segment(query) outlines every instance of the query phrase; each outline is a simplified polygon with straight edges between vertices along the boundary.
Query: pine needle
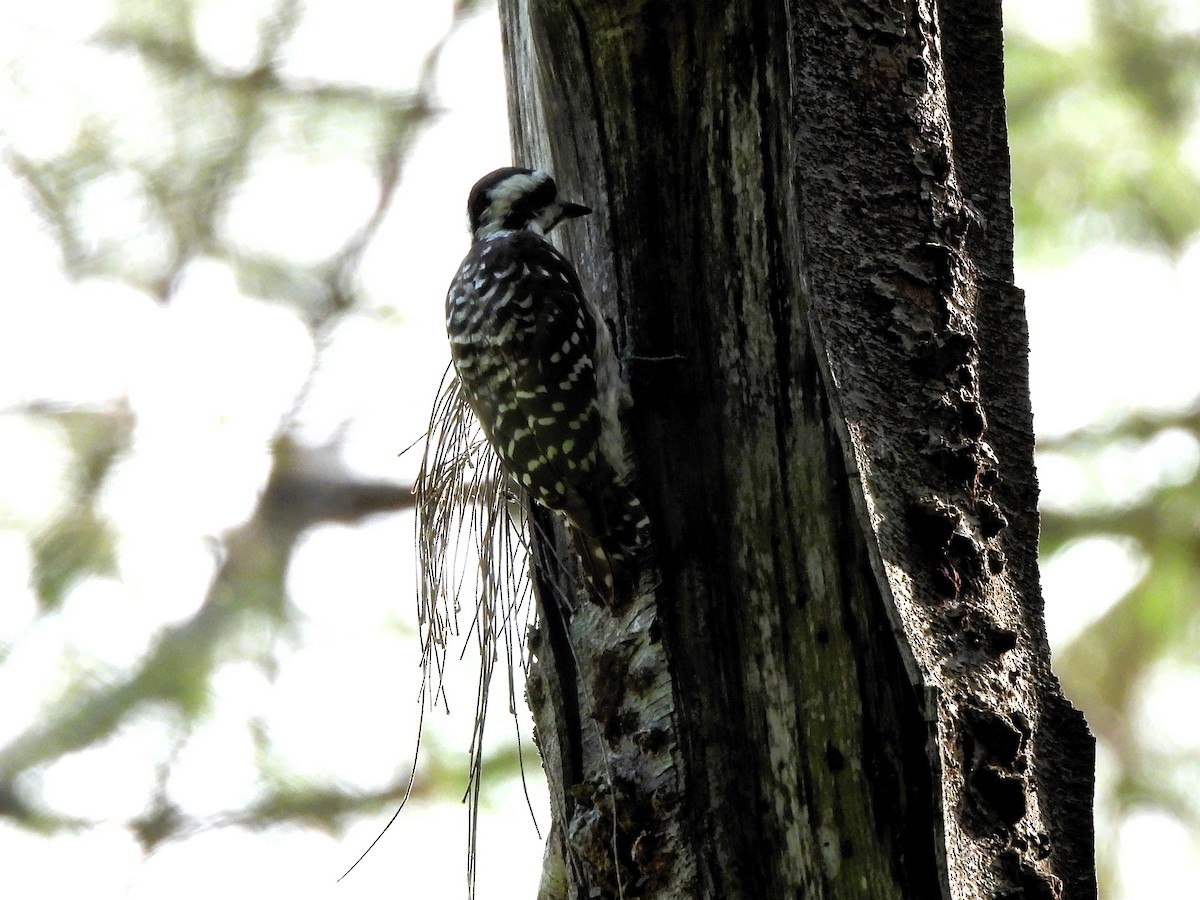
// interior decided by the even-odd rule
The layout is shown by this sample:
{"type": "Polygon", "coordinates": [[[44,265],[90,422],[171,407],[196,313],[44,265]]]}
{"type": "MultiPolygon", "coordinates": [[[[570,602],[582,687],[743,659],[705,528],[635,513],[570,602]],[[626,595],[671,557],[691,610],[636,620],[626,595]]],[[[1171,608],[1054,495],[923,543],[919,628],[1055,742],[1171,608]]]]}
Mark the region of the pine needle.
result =
{"type": "Polygon", "coordinates": [[[474,896],[480,791],[482,782],[483,738],[496,663],[502,660],[507,668],[508,709],[516,722],[516,670],[528,671],[524,637],[535,612],[529,572],[529,544],[518,497],[498,457],[484,437],[451,368],[447,369],[433,407],[416,487],[416,541],[418,557],[418,619],[422,650],[422,708],[448,704],[444,689],[447,655],[455,639],[462,640],[461,655],[474,643],[480,659],[468,778],[464,799],[469,806],[468,873],[470,896],[474,896]],[[459,617],[467,613],[472,617],[464,629],[459,617]]]}

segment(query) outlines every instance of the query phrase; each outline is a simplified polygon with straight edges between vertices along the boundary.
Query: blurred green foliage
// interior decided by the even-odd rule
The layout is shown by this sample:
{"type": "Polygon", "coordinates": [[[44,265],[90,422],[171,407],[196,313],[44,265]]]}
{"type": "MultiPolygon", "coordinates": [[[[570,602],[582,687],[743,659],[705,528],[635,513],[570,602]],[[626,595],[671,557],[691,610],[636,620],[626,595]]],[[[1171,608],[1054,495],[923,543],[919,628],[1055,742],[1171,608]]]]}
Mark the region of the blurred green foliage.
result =
{"type": "MultiPolygon", "coordinates": [[[[1042,555],[1047,561],[1090,536],[1116,537],[1134,548],[1143,568],[1133,588],[1054,656],[1067,696],[1083,709],[1100,742],[1103,765],[1098,791],[1101,896],[1133,896],[1120,875],[1122,826],[1133,813],[1153,808],[1179,822],[1200,842],[1200,741],[1179,738],[1171,722],[1161,720],[1164,705],[1187,720],[1200,667],[1200,477],[1192,455],[1200,444],[1200,395],[1189,408],[1150,412],[1131,408],[1122,418],[1039,443],[1039,450],[1070,464],[1091,488],[1072,505],[1043,509],[1042,555]],[[1136,454],[1167,435],[1184,457],[1145,487],[1114,498],[1099,485],[1095,473],[1113,453],[1136,454]]],[[[1008,97],[1018,258],[1028,266],[1062,265],[1088,247],[1123,244],[1176,261],[1196,249],[1200,226],[1200,10],[1195,3],[1164,0],[1091,0],[1087,7],[1091,33],[1062,45],[1047,45],[1012,29],[1007,36],[1008,97]]],[[[1179,360],[1178,375],[1200,385],[1194,360],[1179,360]]],[[[1137,310],[1136,296],[1107,308],[1137,310]]],[[[1069,600],[1085,608],[1096,600],[1082,594],[1069,600]]],[[[1183,287],[1200,304],[1200,283],[1183,287]]]]}
{"type": "MultiPolygon", "coordinates": [[[[389,211],[411,142],[430,117],[433,68],[445,39],[421,50],[416,83],[402,87],[326,81],[288,75],[281,63],[312,5],[296,0],[225,5],[252,51],[237,65],[216,57],[199,35],[203,0],[115,0],[101,26],[75,45],[57,46],[62,66],[47,79],[45,61],[32,52],[4,61],[16,106],[53,107],[55,116],[72,115],[70,140],[48,149],[6,123],[1,160],[56,243],[62,270],[70,281],[110,280],[170,305],[186,269],[198,260],[214,260],[230,269],[243,293],[292,309],[318,343],[345,317],[362,306],[354,274],[360,257],[389,211]],[[280,158],[351,161],[374,176],[376,200],[329,251],[313,259],[248,244],[231,225],[239,192],[280,158]],[[87,71],[103,74],[104,87],[87,84],[87,71]]],[[[271,471],[247,522],[213,538],[214,573],[198,609],[181,621],[165,623],[123,672],[74,655],[68,638],[51,703],[0,746],[0,817],[48,834],[87,824],[49,805],[37,790],[41,771],[76,751],[105,745],[150,714],[169,723],[171,740],[182,746],[212,712],[211,680],[222,666],[248,663],[273,680],[303,617],[289,600],[285,579],[298,542],[313,527],[351,523],[411,506],[410,486],[367,480],[340,465],[336,447],[304,446],[284,419],[271,441],[271,471]]],[[[139,422],[127,403],[75,405],[69,397],[34,398],[2,414],[44,424],[73,458],[54,509],[38,522],[7,521],[0,508],[0,528],[22,528],[30,550],[30,581],[37,605],[32,628],[59,615],[72,590],[93,578],[121,578],[116,550],[120,537],[98,501],[115,468],[126,462],[139,422]]],[[[172,751],[164,751],[164,768],[142,814],[128,824],[147,851],[207,828],[235,825],[257,829],[289,821],[333,831],[369,812],[393,807],[410,786],[402,762],[411,749],[397,745],[395,782],[367,791],[336,782],[314,784],[275,752],[271,727],[250,721],[258,754],[258,796],[251,804],[202,817],[175,804],[168,789],[172,751]]],[[[461,792],[466,766],[432,762],[411,789],[415,795],[461,792]]],[[[514,774],[519,763],[508,749],[486,761],[498,773],[514,774]]],[[[462,0],[452,3],[451,20],[456,24],[482,3],[462,0]]],[[[11,659],[12,646],[0,639],[0,666],[11,659]]],[[[37,41],[45,22],[27,31],[37,41]]]]}
{"type": "MultiPolygon", "coordinates": [[[[196,3],[183,0],[119,0],[86,51],[109,57],[153,102],[135,115],[155,120],[156,142],[140,143],[129,119],[82,107],[68,148],[46,157],[7,147],[2,162],[21,181],[55,238],[68,276],[117,278],[168,304],[187,264],[201,257],[227,262],[245,293],[288,305],[318,337],[357,303],[354,267],[387,212],[414,134],[430,117],[429,86],[436,46],[414,91],[288,79],[276,63],[306,11],[299,0],[257,5],[244,26],[255,31],[253,59],[239,68],[216,63],[197,40],[196,3]],[[291,258],[232,238],[222,219],[239,187],[278,153],[329,154],[359,160],[375,174],[378,202],[333,251],[318,259],[291,258]],[[98,233],[84,222],[98,185],[130,209],[98,233]]],[[[1200,15],[1167,0],[1090,0],[1090,36],[1060,44],[1041,43],[1012,27],[1007,34],[1008,104],[1019,259],[1028,265],[1061,264],[1096,244],[1122,242],[1176,260],[1195,244],[1200,227],[1200,15]]],[[[29,787],[28,772],[114,734],[149,703],[167,704],[182,742],[206,707],[208,678],[222,662],[247,658],[270,670],[269,642],[238,638],[249,627],[270,635],[287,634],[293,617],[283,579],[296,542],[315,523],[351,521],[407,503],[399,486],[356,482],[313,449],[297,446],[285,423],[274,439],[271,477],[248,523],[223,538],[220,566],[197,613],[163,630],[134,669],[101,683],[84,676],[66,685],[57,709],[0,748],[0,816],[46,832],[80,824],[46,807],[29,787]]],[[[1083,709],[1117,770],[1102,790],[1107,815],[1099,822],[1104,892],[1112,895],[1119,827],[1127,814],[1147,806],[1166,811],[1200,836],[1200,747],[1166,742],[1141,714],[1151,684],[1200,675],[1200,478],[1192,468],[1118,502],[1098,491],[1077,506],[1044,510],[1043,554],[1047,559],[1089,535],[1112,535],[1134,543],[1145,572],[1129,593],[1055,656],[1067,692],[1083,709]]],[[[129,447],[135,424],[127,407],[82,409],[34,404],[17,412],[59,428],[74,458],[66,501],[31,534],[32,580],[41,614],[53,614],[75,583],[113,572],[115,535],[97,508],[96,497],[129,447]]],[[[367,795],[332,785],[298,784],[272,755],[268,732],[258,730],[265,792],[251,807],[228,810],[220,821],[258,827],[294,820],[332,829],[354,816],[395,802],[405,779],[367,795]]],[[[1199,406],[1149,415],[1134,409],[1122,420],[1042,444],[1085,474],[1112,447],[1144,444],[1171,430],[1200,443],[1199,406]]],[[[195,831],[199,822],[174,805],[161,785],[144,813],[131,824],[147,849],[195,831]]],[[[462,769],[433,766],[419,790],[459,788],[462,769]]],[[[511,752],[492,760],[504,772],[518,766],[511,752]]],[[[456,22],[481,2],[455,4],[456,22]]],[[[14,84],[26,74],[10,62],[14,84]]]]}
{"type": "Polygon", "coordinates": [[[1179,21],[1189,3],[1164,0],[1092,0],[1089,6],[1092,35],[1066,47],[1048,46],[1010,29],[1006,47],[1007,95],[1013,168],[1018,256],[1033,262],[1062,262],[1093,243],[1117,240],[1174,255],[1182,251],[1200,228],[1200,170],[1197,165],[1200,91],[1200,23],[1179,21]]]}

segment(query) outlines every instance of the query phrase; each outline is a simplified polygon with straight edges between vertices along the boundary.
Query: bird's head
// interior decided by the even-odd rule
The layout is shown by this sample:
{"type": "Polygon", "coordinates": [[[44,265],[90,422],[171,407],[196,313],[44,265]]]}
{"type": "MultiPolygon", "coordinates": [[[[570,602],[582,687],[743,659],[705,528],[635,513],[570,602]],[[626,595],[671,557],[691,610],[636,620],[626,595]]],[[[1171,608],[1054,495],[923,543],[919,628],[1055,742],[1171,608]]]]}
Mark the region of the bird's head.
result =
{"type": "Polygon", "coordinates": [[[481,240],[501,231],[528,229],[540,234],[548,233],[560,220],[581,216],[591,212],[588,207],[559,200],[555,181],[545,171],[516,167],[507,167],[493,171],[479,180],[471,190],[468,205],[469,224],[475,240],[481,240]]]}

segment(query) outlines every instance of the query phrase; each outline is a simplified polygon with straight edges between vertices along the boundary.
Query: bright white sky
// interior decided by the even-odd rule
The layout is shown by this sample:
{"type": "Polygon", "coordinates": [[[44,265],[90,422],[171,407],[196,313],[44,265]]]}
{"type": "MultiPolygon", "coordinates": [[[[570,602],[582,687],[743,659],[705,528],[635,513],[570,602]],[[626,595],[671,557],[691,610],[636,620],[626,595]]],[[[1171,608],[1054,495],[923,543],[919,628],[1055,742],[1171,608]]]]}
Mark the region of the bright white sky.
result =
{"type": "MultiPolygon", "coordinates": [[[[209,539],[246,518],[268,469],[267,441],[300,392],[316,349],[290,310],[240,294],[228,267],[214,260],[190,266],[169,308],[117,282],[69,283],[60,272],[54,242],[38,225],[19,187],[4,170],[0,175],[0,245],[6,248],[5,330],[0,335],[0,432],[10,476],[0,484],[0,644],[15,643],[0,672],[0,744],[26,728],[63,687],[65,660],[100,673],[130,666],[162,626],[193,614],[215,567],[209,539]],[[60,615],[34,621],[27,534],[51,518],[69,474],[69,455],[57,431],[4,413],[34,398],[98,405],[126,398],[139,419],[135,447],[106,490],[103,507],[120,529],[120,579],[91,579],[71,592],[60,615]]],[[[173,799],[191,813],[220,812],[254,798],[257,778],[247,719],[263,716],[289,768],[369,787],[385,784],[408,765],[416,733],[417,641],[396,624],[412,614],[412,519],[399,515],[353,528],[327,526],[305,537],[288,577],[291,598],[308,618],[301,641],[270,684],[253,665],[225,667],[215,680],[212,716],[182,748],[168,788],[173,799]]],[[[112,823],[48,841],[0,822],[5,895],[128,898],[452,896],[466,889],[466,807],[454,802],[412,805],[361,867],[339,885],[334,881],[370,842],[387,817],[361,823],[338,839],[306,830],[219,830],[163,848],[146,861],[120,822],[139,813],[168,746],[164,721],[149,715],[103,746],[67,757],[40,774],[45,798],[62,811],[112,823]]],[[[420,433],[448,355],[441,320],[445,285],[466,248],[465,200],[477,176],[510,160],[497,23],[493,12],[466,23],[442,60],[437,99],[451,112],[425,131],[410,156],[394,210],[360,269],[370,308],[340,325],[321,348],[321,368],[298,415],[302,437],[317,443],[342,431],[347,464],[383,478],[411,479],[417,456],[396,457],[420,433]]],[[[58,0],[4,12],[0,55],[20,60],[24,83],[0,85],[0,114],[6,141],[33,158],[51,157],[70,144],[82,110],[121,121],[128,156],[159,154],[157,121],[140,72],[84,43],[103,21],[104,3],[58,0]]],[[[237,242],[304,263],[327,255],[375,202],[372,172],[319,152],[269,161],[232,203],[223,227],[237,242]]],[[[290,77],[410,89],[426,53],[450,26],[450,2],[425,2],[417,15],[403,3],[312,1],[284,62],[290,77]]],[[[533,896],[543,853],[518,784],[493,789],[482,818],[478,868],[484,897],[533,896]]],[[[244,71],[254,54],[246,22],[275,4],[219,0],[202,6],[198,30],[203,52],[222,67],[244,71]]],[[[110,178],[89,190],[84,213],[97,243],[143,235],[137,254],[161,253],[139,225],[144,209],[129,203],[130,186],[110,178]]],[[[427,749],[465,772],[476,674],[467,664],[450,685],[454,717],[436,715],[427,749]]],[[[549,818],[537,760],[531,790],[543,829],[549,818]]],[[[490,731],[501,745],[512,735],[498,698],[490,731]]]]}
{"type": "MultiPolygon", "coordinates": [[[[0,671],[0,746],[27,727],[64,686],[68,666],[101,674],[130,666],[162,626],[194,613],[214,569],[210,538],[245,519],[268,470],[266,443],[299,394],[317,349],[291,311],[240,293],[227,266],[213,259],[190,266],[168,308],[118,282],[68,282],[19,185],[0,168],[0,245],[6,250],[0,357],[0,441],[7,463],[0,489],[0,644],[13,646],[0,671]],[[120,529],[120,579],[93,578],[72,591],[60,615],[35,620],[28,538],[62,501],[71,458],[59,432],[8,412],[33,399],[106,405],[125,398],[138,417],[135,447],[106,490],[103,507],[120,529]]],[[[406,764],[415,733],[416,641],[395,628],[412,595],[411,519],[400,515],[351,529],[328,526],[307,536],[289,575],[289,589],[309,621],[275,683],[252,666],[226,667],[215,681],[213,715],[182,748],[169,792],[189,812],[220,811],[255,796],[254,754],[245,721],[264,716],[290,767],[367,786],[382,784],[406,764]]],[[[415,457],[395,458],[420,432],[447,356],[441,318],[445,285],[467,245],[463,206],[475,178],[509,159],[498,29],[493,12],[465,24],[442,58],[437,99],[447,111],[413,147],[392,213],[363,261],[360,277],[369,307],[337,328],[320,346],[321,366],[296,417],[306,441],[342,435],[346,462],[365,473],[400,479],[413,475],[415,457]]],[[[446,803],[411,807],[356,872],[338,886],[333,881],[371,840],[382,821],[361,823],[339,839],[299,829],[255,834],[228,828],[172,845],[145,860],[119,823],[46,840],[0,823],[1,878],[14,897],[174,898],[269,895],[293,897],[453,896],[465,883],[466,808],[446,803]]],[[[1128,407],[1176,408],[1200,394],[1194,344],[1200,329],[1200,247],[1175,268],[1154,258],[1103,248],[1059,271],[1022,271],[1017,279],[1029,295],[1034,400],[1039,434],[1053,435],[1105,421],[1128,407]]],[[[0,83],[2,139],[33,159],[53,156],[71,143],[83,112],[120,122],[128,158],[162,150],[139,70],[85,43],[103,21],[106,5],[88,0],[53,0],[4,11],[0,58],[20,61],[21,81],[0,83]]],[[[270,160],[235,199],[221,226],[239,242],[301,262],[323,258],[374,201],[371,171],[318,151],[270,160]]],[[[449,26],[449,0],[410,5],[363,0],[312,0],[283,64],[289,77],[402,87],[414,85],[420,59],[449,26]]],[[[120,820],[138,814],[164,752],[165,723],[149,715],[105,745],[64,759],[40,774],[47,801],[82,818],[120,820]]],[[[1044,568],[1048,623],[1055,642],[1067,641],[1135,582],[1141,565],[1134,548],[1098,538],[1072,547],[1044,568]]],[[[1041,459],[1045,503],[1070,506],[1147,489],[1162,478],[1189,478],[1200,461],[1194,439],[1181,434],[1106,455],[1090,473],[1051,456],[1041,459]]],[[[494,790],[479,842],[481,897],[532,897],[542,852],[517,784],[494,790]]],[[[83,205],[90,242],[153,259],[160,253],[130,186],[114,176],[92,186],[83,205]]],[[[255,51],[246,22],[274,7],[265,0],[212,0],[202,5],[198,29],[203,53],[228,71],[245,71],[255,51]]],[[[1082,0],[1020,0],[1012,13],[1051,41],[1069,41],[1087,28],[1082,0]]],[[[456,716],[438,720],[429,749],[464,758],[476,676],[464,670],[452,690],[456,716]]],[[[1138,874],[1141,896],[1170,895],[1147,884],[1197,875],[1172,870],[1159,853],[1160,867],[1138,874]]],[[[1131,841],[1145,843],[1159,822],[1131,822],[1131,841]]],[[[543,787],[533,784],[540,825],[548,825],[543,787]]],[[[497,714],[490,733],[507,740],[509,725],[497,714]]]]}

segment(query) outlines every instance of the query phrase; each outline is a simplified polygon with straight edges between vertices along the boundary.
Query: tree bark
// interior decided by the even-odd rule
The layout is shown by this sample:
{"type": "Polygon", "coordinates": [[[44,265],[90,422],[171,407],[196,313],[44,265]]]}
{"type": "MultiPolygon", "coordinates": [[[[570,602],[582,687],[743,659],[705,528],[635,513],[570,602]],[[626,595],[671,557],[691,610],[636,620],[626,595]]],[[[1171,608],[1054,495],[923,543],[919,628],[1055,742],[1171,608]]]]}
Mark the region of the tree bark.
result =
{"type": "Polygon", "coordinates": [[[570,573],[547,563],[566,548],[539,545],[542,613],[529,692],[555,812],[541,897],[1094,898],[1091,808],[1094,743],[1050,671],[1037,574],[1037,516],[1023,295],[1014,285],[999,0],[675,3],[501,0],[516,161],[551,170],[565,195],[597,210],[564,238],[586,287],[606,312],[625,355],[635,404],[629,422],[643,495],[654,525],[656,559],[636,600],[616,611],[581,602],[570,573]]]}

